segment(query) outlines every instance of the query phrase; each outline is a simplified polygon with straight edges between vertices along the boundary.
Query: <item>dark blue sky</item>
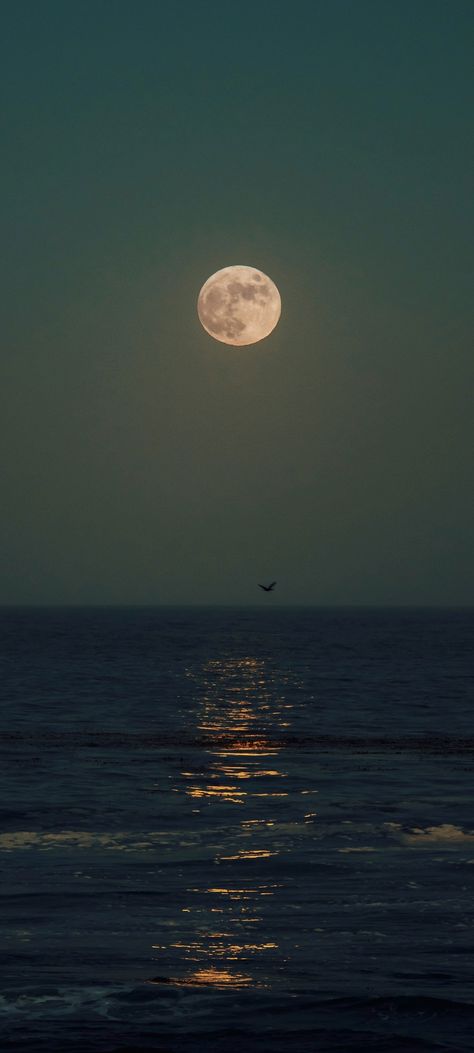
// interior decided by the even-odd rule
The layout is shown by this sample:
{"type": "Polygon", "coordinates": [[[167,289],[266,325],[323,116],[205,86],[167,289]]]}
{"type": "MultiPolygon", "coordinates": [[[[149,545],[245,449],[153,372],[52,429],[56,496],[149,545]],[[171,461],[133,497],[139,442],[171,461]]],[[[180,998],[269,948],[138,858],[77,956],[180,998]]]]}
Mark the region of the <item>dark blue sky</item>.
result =
{"type": "Polygon", "coordinates": [[[0,598],[5,602],[258,602],[254,581],[277,578],[279,603],[473,603],[473,557],[472,148],[474,6],[470,2],[438,0],[270,3],[164,2],[28,2],[3,10],[2,207],[5,311],[1,361],[2,494],[0,598]],[[265,343],[237,351],[212,341],[199,326],[194,305],[200,287],[211,272],[234,262],[255,265],[268,273],[281,289],[281,324],[265,343]]]}

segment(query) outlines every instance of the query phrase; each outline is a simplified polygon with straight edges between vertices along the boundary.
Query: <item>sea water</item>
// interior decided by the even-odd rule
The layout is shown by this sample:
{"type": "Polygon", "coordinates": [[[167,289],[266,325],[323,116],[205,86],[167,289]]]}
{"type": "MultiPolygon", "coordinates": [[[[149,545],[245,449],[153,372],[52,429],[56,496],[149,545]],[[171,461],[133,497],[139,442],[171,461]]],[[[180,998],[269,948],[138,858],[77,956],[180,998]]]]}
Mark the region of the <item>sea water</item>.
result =
{"type": "Polygon", "coordinates": [[[2,609],[0,622],[2,943],[1,1050],[64,1051],[160,1050],[164,1053],[273,1053],[315,1051],[453,1051],[472,1050],[474,1028],[473,901],[474,875],[472,610],[333,610],[278,608],[270,595],[267,605],[253,608],[2,609]]]}

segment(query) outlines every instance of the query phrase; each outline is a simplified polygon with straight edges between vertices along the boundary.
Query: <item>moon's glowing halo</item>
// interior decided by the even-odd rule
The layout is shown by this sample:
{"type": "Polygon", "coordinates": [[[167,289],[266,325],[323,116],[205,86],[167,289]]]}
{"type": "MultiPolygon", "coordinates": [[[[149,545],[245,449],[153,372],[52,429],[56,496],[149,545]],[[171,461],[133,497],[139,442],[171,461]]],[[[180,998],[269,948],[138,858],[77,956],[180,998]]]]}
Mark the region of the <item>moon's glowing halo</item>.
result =
{"type": "Polygon", "coordinates": [[[200,290],[197,307],[199,319],[203,327],[214,339],[232,346],[246,346],[257,342],[268,336],[278,323],[281,311],[281,301],[279,292],[273,281],[265,274],[257,268],[244,265],[235,265],[223,268],[210,276],[200,290]]]}

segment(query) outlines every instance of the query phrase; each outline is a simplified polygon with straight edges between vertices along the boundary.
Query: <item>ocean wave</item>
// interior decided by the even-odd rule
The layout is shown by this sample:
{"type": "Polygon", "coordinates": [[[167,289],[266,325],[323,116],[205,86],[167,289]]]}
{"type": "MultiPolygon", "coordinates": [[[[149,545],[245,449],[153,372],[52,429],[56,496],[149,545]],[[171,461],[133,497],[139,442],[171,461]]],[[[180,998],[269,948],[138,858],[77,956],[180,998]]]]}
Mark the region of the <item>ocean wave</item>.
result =
{"type": "MultiPolygon", "coordinates": [[[[192,860],[199,857],[206,842],[207,831],[204,827],[199,835],[177,831],[149,830],[95,830],[65,829],[36,831],[32,830],[13,830],[0,834],[0,852],[12,852],[33,849],[48,851],[67,849],[121,852],[145,852],[158,849],[172,854],[173,860],[192,860]]],[[[421,848],[427,847],[454,848],[474,845],[474,831],[449,823],[420,827],[405,827],[399,822],[369,823],[357,823],[346,819],[341,836],[364,837],[373,836],[378,839],[376,844],[356,844],[337,847],[338,854],[372,853],[400,847],[421,848]]],[[[302,837],[320,841],[326,838],[337,840],[341,835],[341,824],[319,818],[316,823],[305,816],[304,820],[291,823],[272,822],[269,830],[259,827],[257,831],[259,841],[267,839],[271,846],[276,839],[281,850],[284,837],[289,843],[302,837]]],[[[249,849],[248,845],[235,849],[233,855],[223,855],[228,828],[215,829],[211,855],[216,863],[263,858],[278,854],[267,848],[249,849]],[[215,848],[221,836],[223,849],[215,856],[215,848]]],[[[244,829],[243,833],[248,836],[250,830],[244,829]]]]}
{"type": "MultiPolygon", "coordinates": [[[[269,749],[318,749],[323,751],[346,750],[365,753],[378,752],[420,752],[438,755],[474,753],[474,736],[425,735],[421,734],[388,736],[310,734],[298,735],[289,733],[275,735],[267,725],[260,728],[255,724],[252,735],[246,734],[240,736],[242,747],[247,740],[249,748],[254,742],[255,737],[265,733],[265,742],[269,749]]],[[[56,731],[39,727],[32,730],[21,729],[0,732],[0,744],[28,744],[36,746],[101,749],[116,748],[158,750],[162,752],[167,749],[175,750],[200,749],[205,750],[216,746],[216,735],[191,735],[181,728],[179,734],[149,731],[129,732],[121,729],[106,731],[56,731]]],[[[220,732],[219,745],[222,749],[231,748],[235,743],[235,734],[220,732]]]]}
{"type": "Polygon", "coordinates": [[[323,999],[306,994],[259,991],[229,992],[192,990],[164,983],[151,986],[145,983],[136,985],[115,984],[29,988],[21,993],[7,992],[0,1000],[0,1016],[9,1023],[1,1049],[31,1049],[59,1053],[64,1049],[64,1027],[67,1026],[67,1048],[108,1053],[136,1053],[140,1050],[153,1049],[169,1053],[207,1048],[215,1053],[238,1053],[243,1047],[251,1053],[286,1053],[289,1043],[301,1053],[330,1050],[359,1053],[365,1050],[411,1053],[443,1050],[447,1053],[467,1053],[470,1033],[474,1027],[474,1005],[468,1002],[414,995],[388,995],[323,999]],[[62,1046],[54,1022],[62,1023],[62,1046]]]}
{"type": "Polygon", "coordinates": [[[146,1006],[153,1010],[179,1003],[193,1007],[199,1002],[204,1009],[227,1013],[229,1005],[240,1003],[240,1009],[259,1010],[259,1020],[266,1025],[268,1012],[275,1017],[285,1016],[289,1018],[300,1012],[324,1015],[328,1013],[345,1016],[369,1013],[381,1019],[413,1015],[427,1018],[452,1016],[457,1019],[461,1017],[474,1021],[474,1002],[417,994],[389,994],[329,997],[297,990],[285,993],[282,989],[251,988],[241,992],[216,990],[215,986],[196,985],[190,988],[168,977],[156,977],[133,984],[123,983],[103,983],[76,985],[41,985],[25,987],[22,991],[6,989],[0,997],[0,1014],[22,1016],[41,1015],[52,1016],[66,1012],[83,1012],[86,1007],[102,1017],[122,1012],[126,1015],[135,1009],[141,1014],[146,1006]]]}

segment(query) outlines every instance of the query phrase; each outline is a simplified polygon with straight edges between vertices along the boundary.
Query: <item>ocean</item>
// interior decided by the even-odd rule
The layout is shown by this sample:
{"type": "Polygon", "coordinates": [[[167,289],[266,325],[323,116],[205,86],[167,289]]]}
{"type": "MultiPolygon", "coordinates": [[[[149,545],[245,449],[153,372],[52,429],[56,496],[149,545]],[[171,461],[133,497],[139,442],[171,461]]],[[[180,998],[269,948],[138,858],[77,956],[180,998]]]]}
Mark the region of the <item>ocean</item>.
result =
{"type": "Polygon", "coordinates": [[[0,1004],[0,1049],[33,1053],[155,1051],[162,1053],[330,1053],[431,1053],[463,1053],[474,1048],[473,892],[474,888],[473,729],[473,611],[282,608],[269,601],[252,608],[3,608],[0,617],[1,717],[1,868],[2,994],[0,1004]]]}

